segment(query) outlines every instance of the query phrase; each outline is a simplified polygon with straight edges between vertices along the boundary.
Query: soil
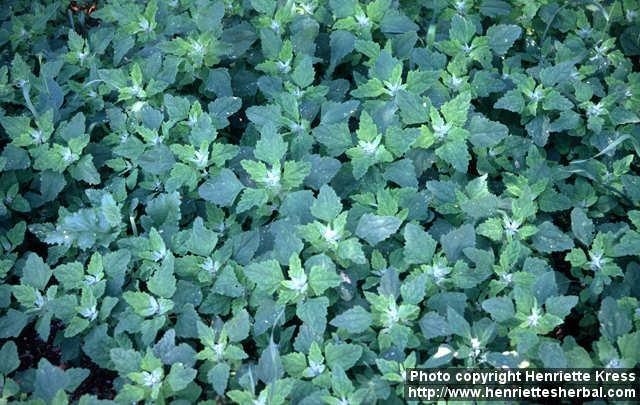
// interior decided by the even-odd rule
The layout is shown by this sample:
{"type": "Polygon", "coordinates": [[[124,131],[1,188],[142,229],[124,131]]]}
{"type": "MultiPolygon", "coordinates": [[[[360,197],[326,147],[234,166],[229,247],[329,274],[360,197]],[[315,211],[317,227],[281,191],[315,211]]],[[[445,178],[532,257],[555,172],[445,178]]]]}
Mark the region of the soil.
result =
{"type": "MultiPolygon", "coordinates": [[[[67,363],[61,362],[61,349],[53,344],[56,334],[64,328],[61,321],[52,321],[50,336],[46,342],[41,339],[35,329],[35,321],[27,325],[19,336],[13,340],[17,345],[20,364],[18,371],[23,371],[37,367],[41,359],[46,359],[53,365],[65,369],[74,367],[88,369],[90,374],[71,396],[72,401],[78,400],[84,394],[96,395],[99,399],[113,399],[116,393],[112,383],[117,376],[116,372],[101,368],[84,355],[76,362],[67,363]]],[[[4,343],[7,339],[0,339],[0,348],[4,343]]]]}

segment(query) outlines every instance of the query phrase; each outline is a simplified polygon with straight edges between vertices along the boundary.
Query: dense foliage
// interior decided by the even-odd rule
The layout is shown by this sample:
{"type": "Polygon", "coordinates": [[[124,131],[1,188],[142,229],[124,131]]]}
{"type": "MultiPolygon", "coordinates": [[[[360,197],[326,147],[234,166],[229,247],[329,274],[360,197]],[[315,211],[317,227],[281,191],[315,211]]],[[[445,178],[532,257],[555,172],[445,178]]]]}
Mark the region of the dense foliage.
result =
{"type": "Polygon", "coordinates": [[[591,1],[515,0],[404,1],[184,0],[160,1],[109,0],[96,2],[6,0],[0,14],[0,401],[56,404],[143,401],[179,404],[224,401],[242,404],[361,404],[401,402],[404,370],[413,366],[554,367],[633,367],[640,361],[640,72],[640,4],[637,0],[591,1]]]}

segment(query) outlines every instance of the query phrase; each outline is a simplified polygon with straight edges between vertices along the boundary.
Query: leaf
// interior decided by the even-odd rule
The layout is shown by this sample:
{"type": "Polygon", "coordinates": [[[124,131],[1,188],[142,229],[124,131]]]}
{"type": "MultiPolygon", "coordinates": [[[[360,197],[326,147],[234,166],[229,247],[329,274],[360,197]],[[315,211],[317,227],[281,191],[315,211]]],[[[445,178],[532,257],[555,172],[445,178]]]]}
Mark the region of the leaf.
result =
{"type": "Polygon", "coordinates": [[[561,347],[558,343],[554,342],[543,342],[540,346],[538,350],[538,354],[543,362],[544,367],[549,368],[567,368],[567,361],[564,353],[561,347]]]}
{"type": "Polygon", "coordinates": [[[606,297],[602,301],[600,309],[598,313],[598,319],[600,322],[600,331],[605,338],[612,342],[632,329],[632,322],[626,310],[625,310],[618,304],[614,298],[610,297],[606,297]]]}
{"type": "Polygon", "coordinates": [[[189,383],[196,377],[197,371],[191,368],[186,368],[183,364],[179,363],[174,363],[171,367],[170,371],[167,377],[167,381],[169,385],[173,392],[177,392],[182,390],[186,388],[189,383]]]}
{"type": "Polygon", "coordinates": [[[471,119],[469,126],[469,130],[471,134],[469,140],[475,147],[491,147],[496,145],[508,136],[508,127],[501,123],[492,121],[480,115],[474,115],[471,119]]]}
{"type": "Polygon", "coordinates": [[[400,289],[400,291],[404,304],[415,305],[421,304],[425,296],[427,284],[428,277],[426,273],[422,273],[416,277],[412,275],[404,279],[400,289]]]}
{"type": "Polygon", "coordinates": [[[0,317],[0,338],[3,339],[10,337],[17,337],[25,327],[29,321],[29,316],[20,311],[9,308],[4,316],[0,317]]]}
{"type": "Polygon", "coordinates": [[[233,317],[226,322],[225,323],[225,329],[231,342],[238,342],[243,340],[247,338],[249,334],[251,323],[249,313],[245,309],[241,309],[235,313],[233,317]]]}
{"type": "Polygon", "coordinates": [[[165,145],[156,145],[143,153],[139,158],[138,163],[143,170],[148,173],[154,175],[162,175],[168,172],[175,165],[175,159],[169,148],[165,145]]]}
{"type": "Polygon", "coordinates": [[[399,218],[391,216],[380,216],[372,214],[365,214],[359,219],[356,231],[356,235],[365,240],[371,245],[375,245],[380,242],[386,239],[396,232],[400,226],[402,222],[399,218]]]}
{"type": "Polygon", "coordinates": [[[218,235],[214,232],[210,230],[204,225],[204,221],[201,217],[197,217],[193,222],[193,225],[190,237],[188,243],[190,251],[198,255],[207,256],[213,251],[218,241],[218,235]]]}
{"type": "Polygon", "coordinates": [[[534,247],[540,252],[547,253],[569,250],[573,248],[574,244],[572,239],[562,232],[559,228],[549,221],[544,221],[538,228],[538,232],[534,235],[532,239],[534,247]]]}
{"type": "Polygon", "coordinates": [[[441,111],[447,123],[451,124],[455,126],[462,127],[466,123],[467,119],[468,111],[470,107],[471,94],[468,92],[464,92],[443,104],[441,111]]]}
{"type": "Polygon", "coordinates": [[[230,367],[225,363],[218,363],[212,368],[207,372],[207,382],[212,385],[217,394],[222,396],[225,393],[227,386],[230,373],[230,367]]]}
{"type": "Polygon", "coordinates": [[[335,192],[330,186],[325,185],[321,187],[317,197],[311,207],[311,212],[313,216],[327,222],[331,221],[337,217],[342,210],[342,204],[339,197],[337,196],[335,192]]]}
{"type": "Polygon", "coordinates": [[[451,26],[449,30],[449,35],[451,39],[458,42],[462,44],[469,43],[475,34],[476,31],[475,26],[472,21],[469,20],[456,14],[452,17],[451,22],[451,26]]]}
{"type": "Polygon", "coordinates": [[[313,67],[313,63],[311,57],[305,56],[298,65],[297,65],[292,74],[292,78],[297,85],[302,88],[307,87],[312,84],[315,77],[315,71],[313,67]]]}
{"type": "Polygon", "coordinates": [[[321,125],[330,125],[345,122],[355,113],[361,103],[356,100],[352,100],[342,103],[328,101],[322,104],[321,125]]]}
{"type": "Polygon", "coordinates": [[[113,363],[115,368],[120,374],[125,375],[129,373],[137,370],[142,359],[142,356],[136,351],[132,349],[125,349],[120,347],[111,349],[109,353],[110,359],[113,363]]]}
{"type": "Polygon", "coordinates": [[[471,161],[471,156],[468,151],[465,143],[458,141],[450,141],[436,149],[436,155],[449,164],[457,171],[461,173],[467,173],[470,159],[471,161]]]}
{"type": "Polygon", "coordinates": [[[24,283],[33,287],[39,290],[44,290],[49,280],[53,273],[47,264],[35,253],[28,254],[28,256],[24,266],[23,275],[21,279],[24,283]]]}
{"type": "Polygon", "coordinates": [[[412,93],[405,91],[399,91],[396,96],[396,102],[398,105],[403,122],[408,125],[423,123],[427,121],[428,116],[427,103],[423,101],[421,97],[412,93]]]}
{"type": "Polygon", "coordinates": [[[323,124],[316,127],[312,130],[313,135],[323,146],[327,148],[327,151],[330,156],[339,156],[348,148],[352,145],[352,141],[350,131],[346,123],[336,123],[334,124],[323,124]]]}
{"type": "Polygon", "coordinates": [[[345,370],[348,370],[353,367],[363,354],[363,349],[360,345],[342,343],[336,344],[330,342],[325,345],[325,359],[327,364],[331,370],[338,368],[345,370]]]}
{"type": "Polygon", "coordinates": [[[176,290],[176,279],[174,275],[174,260],[172,255],[167,255],[163,261],[159,269],[152,276],[147,283],[150,292],[151,292],[158,296],[168,298],[172,297],[176,290]]]}
{"type": "Polygon", "coordinates": [[[352,308],[343,312],[331,320],[330,324],[335,327],[344,329],[350,333],[357,334],[366,331],[371,326],[373,319],[371,313],[370,313],[360,306],[355,306],[352,308]]]}
{"type": "Polygon", "coordinates": [[[362,249],[362,246],[359,241],[355,238],[351,238],[344,241],[339,242],[337,252],[338,256],[343,259],[352,261],[357,264],[362,264],[366,263],[366,258],[362,249]]]}
{"type": "Polygon", "coordinates": [[[331,57],[330,58],[330,66],[334,67],[337,66],[340,61],[350,53],[353,51],[355,43],[355,38],[353,34],[347,31],[341,30],[336,30],[331,33],[330,38],[331,57]]]}
{"type": "Polygon", "coordinates": [[[299,318],[315,333],[322,335],[325,331],[327,319],[327,309],[329,305],[329,300],[325,297],[318,297],[316,298],[312,298],[298,304],[296,313],[299,318]]]}
{"type": "Polygon", "coordinates": [[[447,336],[451,334],[449,324],[446,319],[435,312],[427,312],[421,319],[419,323],[420,328],[421,332],[426,339],[431,339],[444,336],[447,336]]]}
{"type": "Polygon", "coordinates": [[[218,273],[213,289],[213,291],[219,294],[229,297],[239,297],[243,295],[245,290],[243,285],[239,282],[237,278],[234,270],[232,266],[226,266],[218,273]]]}
{"type": "Polygon", "coordinates": [[[515,314],[515,311],[513,303],[511,299],[506,297],[494,297],[484,300],[482,303],[482,308],[491,315],[492,318],[498,322],[504,322],[512,319],[515,314]]]}
{"type": "Polygon", "coordinates": [[[272,165],[280,161],[284,156],[287,150],[288,145],[284,141],[281,135],[277,133],[275,129],[270,125],[265,125],[262,130],[262,133],[260,139],[256,144],[254,155],[256,158],[272,165]]]}
{"type": "Polygon", "coordinates": [[[404,231],[405,246],[404,247],[404,256],[406,263],[415,264],[430,263],[436,247],[437,243],[431,236],[431,235],[423,230],[420,226],[410,223],[405,226],[404,231]]]}
{"type": "Polygon", "coordinates": [[[590,246],[593,239],[594,225],[592,221],[586,214],[584,210],[576,206],[571,212],[571,228],[574,235],[579,240],[586,246],[590,246]]]}
{"type": "Polygon", "coordinates": [[[309,273],[309,284],[311,288],[316,295],[322,295],[326,290],[332,288],[337,287],[341,284],[341,279],[339,275],[333,269],[327,268],[323,266],[313,266],[309,273]]]}
{"type": "Polygon", "coordinates": [[[48,403],[51,402],[54,397],[59,390],[68,390],[73,391],[72,387],[79,385],[89,374],[89,370],[80,369],[69,369],[65,372],[60,368],[53,366],[47,359],[41,359],[38,364],[38,368],[35,372],[34,393],[35,396],[44,400],[48,403]],[[78,372],[73,371],[78,370],[78,372]]]}
{"type": "Polygon", "coordinates": [[[545,146],[549,137],[550,133],[550,121],[548,115],[542,115],[536,117],[527,124],[526,127],[527,132],[537,146],[545,146]]]}
{"type": "Polygon", "coordinates": [[[254,281],[257,289],[269,293],[273,293],[280,285],[284,278],[279,263],[275,260],[268,260],[266,261],[253,263],[244,267],[244,272],[245,276],[254,281]]]}
{"type": "Polygon", "coordinates": [[[16,369],[20,366],[20,362],[19,358],[16,344],[12,341],[7,341],[0,350],[0,373],[6,376],[16,369]]]}
{"type": "Polygon", "coordinates": [[[489,27],[487,34],[490,48],[498,55],[504,55],[513,45],[516,40],[519,39],[522,33],[522,29],[515,25],[500,24],[489,27]]]}
{"type": "Polygon", "coordinates": [[[578,296],[557,296],[547,298],[545,305],[547,312],[556,316],[563,319],[570,314],[571,310],[578,302],[578,296]]]}
{"type": "Polygon", "coordinates": [[[236,197],[244,187],[232,170],[226,169],[221,170],[219,174],[209,179],[199,187],[198,191],[200,196],[204,199],[220,206],[225,207],[232,205],[236,197]]]}
{"type": "Polygon", "coordinates": [[[512,9],[509,3],[505,1],[499,0],[483,0],[480,6],[480,12],[484,15],[490,17],[496,17],[510,14],[512,9]]]}
{"type": "Polygon", "coordinates": [[[508,91],[499,99],[498,99],[494,105],[494,108],[504,109],[512,112],[519,113],[523,110],[524,106],[524,100],[520,92],[514,89],[508,91]]]}
{"type": "Polygon", "coordinates": [[[464,338],[470,338],[471,334],[471,329],[469,324],[463,316],[462,316],[456,311],[449,306],[447,309],[447,319],[451,332],[454,334],[464,338]]]}
{"type": "Polygon", "coordinates": [[[270,341],[266,348],[263,350],[259,360],[256,372],[258,378],[266,384],[272,383],[281,378],[284,372],[279,350],[276,344],[272,341],[270,341]]]}
{"type": "Polygon", "coordinates": [[[440,238],[440,242],[446,255],[450,262],[454,262],[460,258],[464,249],[468,247],[474,247],[476,243],[476,235],[473,225],[467,224],[451,231],[440,238]]]}
{"type": "Polygon", "coordinates": [[[540,74],[541,83],[546,87],[552,87],[559,83],[565,82],[571,79],[574,72],[577,72],[573,62],[569,61],[561,62],[556,65],[549,67],[541,69],[540,74]]]}

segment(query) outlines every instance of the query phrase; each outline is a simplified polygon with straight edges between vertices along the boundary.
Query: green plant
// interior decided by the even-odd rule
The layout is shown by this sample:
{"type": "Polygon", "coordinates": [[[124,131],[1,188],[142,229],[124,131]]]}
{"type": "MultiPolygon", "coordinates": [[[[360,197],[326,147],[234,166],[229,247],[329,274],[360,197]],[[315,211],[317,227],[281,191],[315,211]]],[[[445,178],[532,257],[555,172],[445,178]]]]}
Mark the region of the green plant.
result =
{"type": "Polygon", "coordinates": [[[244,0],[101,1],[97,3],[10,0],[0,17],[0,402],[35,403],[203,403],[226,401],[242,404],[318,403],[339,404],[401,403],[407,368],[449,366],[480,367],[636,367],[640,359],[640,174],[640,72],[640,5],[636,0],[574,1],[244,0]]]}

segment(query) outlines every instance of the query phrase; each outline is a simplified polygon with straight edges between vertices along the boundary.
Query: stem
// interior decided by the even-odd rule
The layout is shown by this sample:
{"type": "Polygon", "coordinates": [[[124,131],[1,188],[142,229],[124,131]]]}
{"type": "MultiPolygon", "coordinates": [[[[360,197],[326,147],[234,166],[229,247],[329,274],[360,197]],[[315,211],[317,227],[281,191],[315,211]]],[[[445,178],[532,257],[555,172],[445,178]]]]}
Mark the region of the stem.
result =
{"type": "Polygon", "coordinates": [[[25,100],[25,103],[27,107],[31,112],[33,116],[37,119],[39,116],[34,106],[31,101],[29,93],[30,87],[28,84],[26,84],[22,86],[22,93],[25,100]]]}

